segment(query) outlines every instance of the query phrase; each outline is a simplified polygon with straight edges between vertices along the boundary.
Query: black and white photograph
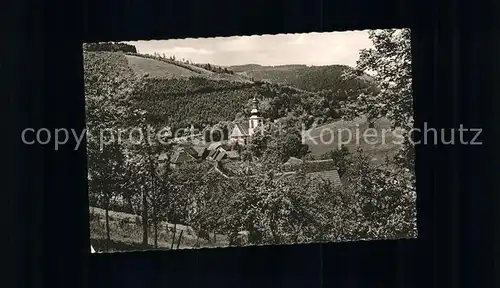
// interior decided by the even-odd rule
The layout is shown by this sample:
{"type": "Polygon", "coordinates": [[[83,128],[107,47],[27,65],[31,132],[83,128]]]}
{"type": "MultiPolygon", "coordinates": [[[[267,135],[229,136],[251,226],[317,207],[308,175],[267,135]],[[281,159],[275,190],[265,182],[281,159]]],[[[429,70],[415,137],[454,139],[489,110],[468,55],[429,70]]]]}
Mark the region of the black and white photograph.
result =
{"type": "Polygon", "coordinates": [[[214,248],[416,238],[417,233],[412,81],[411,33],[409,29],[375,30],[179,39],[89,43],[83,43],[90,240],[92,253],[121,252],[127,251],[214,248]]]}

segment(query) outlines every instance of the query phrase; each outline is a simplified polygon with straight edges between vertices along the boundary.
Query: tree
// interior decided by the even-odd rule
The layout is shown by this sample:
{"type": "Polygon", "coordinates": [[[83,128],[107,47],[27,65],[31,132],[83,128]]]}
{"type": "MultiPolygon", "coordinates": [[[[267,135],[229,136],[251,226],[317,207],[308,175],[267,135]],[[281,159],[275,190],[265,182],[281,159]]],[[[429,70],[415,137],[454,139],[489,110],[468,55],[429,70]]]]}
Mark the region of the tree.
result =
{"type": "Polygon", "coordinates": [[[135,88],[138,82],[134,75],[125,71],[121,71],[107,65],[102,65],[102,62],[113,61],[118,56],[111,54],[100,54],[89,57],[85,53],[84,82],[86,106],[88,170],[89,180],[89,190],[91,198],[95,196],[98,200],[99,205],[105,209],[106,217],[106,228],[107,240],[110,240],[109,209],[113,198],[118,195],[123,188],[123,182],[125,171],[123,167],[125,159],[123,148],[117,141],[117,132],[122,122],[121,118],[126,114],[124,109],[119,105],[122,101],[126,101],[135,88]],[[103,139],[105,129],[109,129],[108,139],[103,139]]]}
{"type": "Polygon", "coordinates": [[[116,52],[120,51],[122,52],[137,53],[136,47],[132,45],[124,43],[112,42],[104,42],[100,43],[84,43],[83,46],[83,50],[86,51],[103,51],[116,52]]]}
{"type": "Polygon", "coordinates": [[[351,154],[348,148],[344,145],[339,149],[333,150],[327,153],[327,159],[332,159],[335,164],[336,165],[337,165],[339,175],[342,177],[348,168],[349,164],[350,166],[351,158],[350,160],[351,154]]]}
{"type": "Polygon", "coordinates": [[[148,163],[145,157],[136,150],[131,149],[127,149],[127,168],[133,176],[133,178],[129,178],[127,184],[127,190],[132,192],[138,199],[140,209],[142,228],[142,245],[147,246],[149,241],[148,228],[149,228],[148,219],[148,193],[151,186],[149,175],[149,170],[148,163]]]}
{"type": "Polygon", "coordinates": [[[268,123],[257,128],[250,142],[250,150],[256,158],[258,157],[265,162],[270,163],[284,163],[291,157],[301,158],[309,153],[309,149],[307,145],[303,143],[299,128],[299,123],[298,118],[292,116],[288,116],[275,123],[268,123]]]}
{"type": "Polygon", "coordinates": [[[415,178],[412,172],[408,169],[395,169],[389,165],[383,165],[375,168],[370,162],[370,158],[362,153],[358,153],[354,158],[345,176],[347,181],[346,191],[353,196],[356,200],[351,208],[355,213],[356,222],[352,232],[354,237],[363,239],[416,237],[416,207],[415,203],[416,199],[415,178]]]}
{"type": "Polygon", "coordinates": [[[95,146],[95,141],[89,141],[88,147],[90,147],[88,155],[89,165],[89,194],[94,196],[98,206],[103,208],[105,211],[105,224],[107,244],[111,239],[110,232],[109,213],[111,202],[115,196],[117,196],[122,186],[124,173],[123,169],[124,157],[121,148],[118,144],[114,143],[104,146],[100,152],[95,146]]]}
{"type": "MultiPolygon", "coordinates": [[[[348,102],[345,118],[352,119],[361,115],[366,115],[370,123],[384,116],[393,122],[393,128],[404,129],[407,133],[413,126],[413,106],[411,64],[411,41],[409,29],[390,29],[386,30],[369,31],[369,36],[373,44],[373,48],[361,50],[355,73],[348,69],[343,79],[351,79],[368,72],[373,75],[374,82],[378,84],[378,92],[364,93],[348,102]]],[[[406,168],[414,169],[414,157],[412,144],[405,140],[399,158],[406,168]]]]}
{"type": "Polygon", "coordinates": [[[152,183],[150,193],[149,192],[151,212],[150,216],[152,221],[154,232],[154,244],[155,248],[158,248],[159,225],[161,221],[167,220],[168,213],[167,215],[169,204],[170,206],[171,195],[176,189],[171,180],[171,171],[168,165],[159,165],[156,154],[153,153],[148,156],[151,172],[153,172],[151,179],[152,183]]]}
{"type": "MultiPolygon", "coordinates": [[[[226,198],[218,196],[219,186],[219,180],[223,181],[223,179],[215,178],[218,174],[214,174],[210,173],[212,167],[210,163],[188,163],[180,166],[173,171],[172,180],[177,188],[176,193],[171,199],[169,207],[168,219],[175,224],[180,223],[191,226],[197,234],[203,238],[207,238],[208,231],[216,230],[219,226],[215,224],[221,217],[219,211],[225,207],[221,202],[226,198]]],[[[196,245],[200,244],[198,238],[196,245]]]]}
{"type": "MultiPolygon", "coordinates": [[[[375,168],[370,162],[369,157],[358,153],[348,167],[346,174],[347,189],[357,200],[354,205],[358,221],[353,233],[364,239],[383,238],[416,237],[416,202],[414,167],[414,147],[410,141],[405,141],[401,146],[395,159],[388,159],[385,164],[375,168]]],[[[345,111],[345,116],[348,120],[365,114],[370,122],[385,117],[391,120],[394,128],[401,129],[407,133],[402,136],[408,136],[407,132],[413,127],[413,108],[411,68],[411,52],[410,29],[390,29],[369,32],[369,36],[373,43],[374,48],[362,50],[354,73],[348,73],[343,77],[350,78],[362,75],[368,71],[378,86],[378,90],[370,93],[363,93],[355,99],[348,99],[348,105],[345,111]]]]}
{"type": "Polygon", "coordinates": [[[300,173],[287,177],[283,177],[276,173],[277,169],[257,177],[242,174],[236,178],[230,179],[229,189],[231,190],[225,218],[223,225],[230,239],[230,245],[242,245],[237,236],[239,231],[247,231],[248,236],[246,240],[247,244],[287,244],[316,241],[327,241],[335,234],[333,227],[341,227],[343,217],[332,217],[333,213],[340,213],[334,208],[337,191],[330,183],[323,181],[314,181],[306,177],[304,173],[300,173]]]}
{"type": "MultiPolygon", "coordinates": [[[[167,166],[161,166],[158,159],[161,153],[170,153],[172,146],[170,143],[159,144],[155,139],[141,137],[141,141],[133,143],[127,143],[128,159],[128,166],[131,172],[135,177],[129,183],[129,189],[139,190],[141,195],[141,212],[143,239],[143,245],[148,245],[149,240],[148,230],[150,226],[149,220],[152,220],[154,232],[154,246],[157,247],[158,239],[158,226],[161,220],[166,217],[164,212],[168,203],[168,192],[172,187],[165,179],[171,170],[167,166]]],[[[135,123],[135,128],[139,128],[142,134],[146,134],[151,137],[151,132],[154,132],[154,128],[147,124],[147,115],[145,111],[134,108],[134,104],[130,103],[128,107],[129,112],[128,114],[127,123],[135,123]]]]}

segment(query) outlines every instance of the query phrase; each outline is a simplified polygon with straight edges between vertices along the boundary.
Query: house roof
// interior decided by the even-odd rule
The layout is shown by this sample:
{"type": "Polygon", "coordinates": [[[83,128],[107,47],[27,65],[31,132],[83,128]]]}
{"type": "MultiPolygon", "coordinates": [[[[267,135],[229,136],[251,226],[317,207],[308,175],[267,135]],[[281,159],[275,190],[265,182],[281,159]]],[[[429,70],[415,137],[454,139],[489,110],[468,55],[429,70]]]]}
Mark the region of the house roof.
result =
{"type": "Polygon", "coordinates": [[[186,162],[190,162],[195,160],[195,158],[184,150],[183,148],[179,148],[173,155],[171,161],[171,163],[176,164],[178,164],[186,162]]]}
{"type": "Polygon", "coordinates": [[[336,187],[342,186],[342,183],[337,169],[333,170],[329,170],[317,172],[308,173],[305,175],[309,177],[312,179],[322,179],[330,182],[336,187]]]}
{"type": "MultiPolygon", "coordinates": [[[[316,172],[308,173],[306,173],[306,177],[310,179],[320,179],[331,182],[332,183],[334,187],[338,187],[342,186],[341,178],[340,177],[338,173],[338,170],[334,169],[335,170],[328,170],[316,172]]],[[[294,171],[290,172],[279,173],[277,176],[281,176],[280,179],[282,179],[296,174],[298,172],[294,171]]]]}
{"type": "Polygon", "coordinates": [[[207,149],[203,146],[192,146],[192,148],[198,152],[198,153],[203,152],[207,149]]]}
{"type": "Polygon", "coordinates": [[[219,161],[223,159],[226,155],[226,151],[219,151],[219,152],[215,158],[216,161],[219,161]]]}
{"type": "Polygon", "coordinates": [[[303,162],[304,161],[300,159],[295,157],[290,157],[288,161],[283,164],[295,165],[298,164],[302,164],[303,162]]]}
{"type": "MultiPolygon", "coordinates": [[[[237,136],[248,136],[249,134],[248,130],[249,126],[249,123],[247,122],[243,122],[239,123],[236,123],[235,128],[237,128],[240,132],[243,135],[234,135],[237,136]]],[[[234,128],[233,130],[233,135],[234,133],[234,128]]]]}
{"type": "Polygon", "coordinates": [[[337,170],[337,168],[333,159],[326,159],[328,160],[323,160],[305,161],[304,164],[304,170],[308,173],[324,171],[331,170],[337,170]]]}
{"type": "Polygon", "coordinates": [[[207,150],[208,150],[212,151],[217,149],[218,148],[222,145],[222,142],[218,141],[220,142],[216,142],[210,143],[208,147],[207,146],[207,150]]]}
{"type": "Polygon", "coordinates": [[[193,146],[193,149],[197,151],[197,155],[198,157],[202,157],[207,150],[204,146],[193,146]]]}
{"type": "Polygon", "coordinates": [[[208,155],[208,157],[214,157],[218,151],[219,150],[211,150],[208,155]]]}
{"type": "Polygon", "coordinates": [[[191,146],[186,146],[188,147],[184,147],[184,151],[191,155],[192,156],[197,157],[198,155],[198,151],[191,146]]]}
{"type": "Polygon", "coordinates": [[[159,161],[163,161],[168,160],[168,153],[163,153],[159,155],[158,159],[159,161]]]}
{"type": "Polygon", "coordinates": [[[239,151],[232,150],[231,151],[227,151],[226,153],[229,158],[239,158],[240,156],[238,152],[239,151]]]}

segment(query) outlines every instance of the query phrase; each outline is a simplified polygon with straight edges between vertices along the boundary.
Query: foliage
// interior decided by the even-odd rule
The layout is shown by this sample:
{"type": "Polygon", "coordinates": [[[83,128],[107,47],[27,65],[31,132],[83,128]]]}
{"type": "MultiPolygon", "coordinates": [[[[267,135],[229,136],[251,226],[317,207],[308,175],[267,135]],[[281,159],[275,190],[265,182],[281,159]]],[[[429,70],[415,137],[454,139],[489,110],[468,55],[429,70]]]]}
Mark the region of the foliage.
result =
{"type": "MultiPolygon", "coordinates": [[[[360,58],[357,64],[356,71],[344,75],[345,80],[351,79],[356,76],[355,73],[362,73],[371,70],[378,85],[378,91],[375,93],[363,93],[353,101],[350,102],[346,110],[350,112],[344,115],[351,119],[360,115],[366,115],[372,121],[384,117],[393,120],[393,128],[403,129],[407,132],[413,128],[413,101],[412,94],[411,55],[411,40],[410,29],[390,29],[386,30],[375,30],[369,32],[369,36],[373,43],[374,48],[362,50],[360,53],[360,58]]],[[[414,165],[414,158],[412,145],[409,141],[405,141],[399,156],[406,168],[413,169],[414,165]]]]}
{"type": "MultiPolygon", "coordinates": [[[[248,231],[248,238],[249,244],[287,244],[317,240],[318,230],[322,230],[322,223],[317,222],[322,211],[317,211],[323,207],[319,203],[317,195],[304,193],[306,187],[311,189],[304,177],[283,181],[269,173],[263,177],[244,177],[232,179],[232,185],[233,191],[228,208],[229,212],[225,220],[224,228],[232,235],[239,231],[248,231]]],[[[233,236],[233,246],[235,240],[233,236]]]]}
{"type": "Polygon", "coordinates": [[[83,46],[83,50],[88,52],[93,51],[97,51],[118,52],[133,53],[137,53],[136,47],[133,45],[128,44],[124,43],[114,42],[102,42],[100,43],[84,43],[83,46]]]}
{"type": "Polygon", "coordinates": [[[284,163],[291,157],[301,158],[308,154],[309,148],[306,144],[302,143],[302,139],[299,128],[300,123],[296,117],[290,115],[288,117],[280,119],[281,121],[265,123],[263,124],[255,130],[255,134],[252,138],[249,144],[250,151],[255,157],[260,158],[264,163],[280,164],[284,163]]]}
{"type": "Polygon", "coordinates": [[[415,178],[410,169],[395,169],[389,166],[374,167],[370,162],[369,158],[361,154],[357,154],[353,159],[345,175],[347,184],[346,191],[354,197],[354,208],[358,225],[355,231],[358,237],[363,239],[386,238],[401,238],[416,237],[416,201],[415,178]]]}
{"type": "Polygon", "coordinates": [[[230,70],[226,67],[222,67],[210,64],[211,63],[201,64],[195,63],[191,63],[191,65],[197,66],[199,67],[215,73],[219,73],[234,74],[234,72],[230,70]]]}
{"type": "Polygon", "coordinates": [[[350,164],[350,158],[351,154],[348,148],[344,145],[339,149],[336,149],[326,153],[325,154],[322,158],[325,159],[332,159],[338,170],[339,175],[342,177],[345,172],[350,164]]]}
{"type": "Polygon", "coordinates": [[[110,210],[112,201],[119,193],[123,187],[124,177],[124,172],[123,168],[124,160],[124,156],[120,146],[114,143],[104,146],[100,152],[95,142],[89,140],[88,144],[89,182],[89,199],[91,204],[99,207],[103,207],[106,210],[110,210]]]}
{"type": "Polygon", "coordinates": [[[124,181],[126,173],[124,168],[125,158],[122,148],[117,141],[117,127],[124,122],[121,116],[126,115],[126,111],[116,104],[126,101],[137,85],[137,80],[122,60],[111,53],[100,53],[85,61],[85,86],[87,130],[88,171],[89,183],[89,198],[92,204],[102,207],[106,210],[106,230],[109,239],[110,232],[108,212],[112,205],[112,200],[118,196],[125,189],[124,181]],[[104,129],[115,128],[107,132],[109,139],[104,139],[104,129]],[[102,62],[112,62],[115,66],[102,65],[102,62]],[[109,141],[104,145],[104,141],[109,141]]]}

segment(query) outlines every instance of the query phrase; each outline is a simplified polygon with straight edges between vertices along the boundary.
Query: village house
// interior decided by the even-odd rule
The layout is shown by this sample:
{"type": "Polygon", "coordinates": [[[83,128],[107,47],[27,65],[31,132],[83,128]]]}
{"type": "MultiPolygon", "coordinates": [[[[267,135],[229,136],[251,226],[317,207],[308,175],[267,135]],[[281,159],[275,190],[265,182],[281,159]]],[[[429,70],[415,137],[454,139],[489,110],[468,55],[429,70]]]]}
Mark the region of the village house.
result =
{"type": "MultiPolygon", "coordinates": [[[[287,162],[282,165],[285,167],[285,172],[277,173],[274,176],[284,179],[297,174],[299,170],[303,170],[305,176],[312,180],[319,179],[330,182],[335,187],[339,187],[343,186],[342,180],[338,172],[338,169],[332,159],[322,160],[305,161],[294,157],[291,157],[287,162]]],[[[225,178],[231,178],[236,177],[233,172],[237,170],[243,169],[244,164],[237,164],[238,162],[229,161],[228,160],[217,162],[218,165],[215,167],[214,171],[218,173],[225,178]]],[[[254,175],[248,177],[262,177],[262,175],[254,175]]]]}
{"type": "Polygon", "coordinates": [[[328,181],[332,183],[336,187],[342,186],[342,182],[336,166],[333,160],[334,159],[304,161],[295,157],[290,157],[288,161],[283,164],[284,167],[287,172],[283,173],[284,177],[295,174],[299,169],[303,169],[307,177],[311,179],[320,179],[328,181]]]}
{"type": "Polygon", "coordinates": [[[191,163],[196,161],[197,160],[195,156],[191,153],[192,151],[191,149],[187,149],[187,151],[185,147],[179,147],[173,154],[170,160],[170,165],[173,169],[185,163],[191,163]]]}

